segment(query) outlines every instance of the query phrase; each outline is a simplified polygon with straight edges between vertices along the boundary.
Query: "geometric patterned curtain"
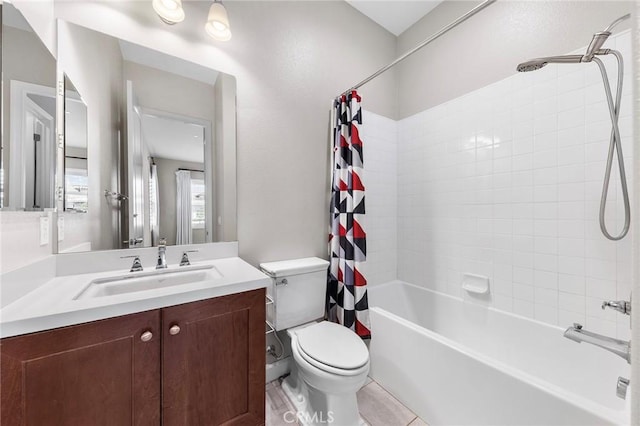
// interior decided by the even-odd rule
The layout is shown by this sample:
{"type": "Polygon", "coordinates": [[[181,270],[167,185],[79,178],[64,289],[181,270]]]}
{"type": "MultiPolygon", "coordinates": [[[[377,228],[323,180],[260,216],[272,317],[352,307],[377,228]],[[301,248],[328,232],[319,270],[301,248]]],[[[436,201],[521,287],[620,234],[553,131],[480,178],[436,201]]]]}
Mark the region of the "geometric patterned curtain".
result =
{"type": "Polygon", "coordinates": [[[365,189],[362,181],[363,171],[363,145],[359,135],[358,126],[362,124],[362,114],[360,104],[361,99],[355,90],[348,95],[342,95],[334,101],[333,144],[333,172],[331,193],[329,246],[330,264],[328,272],[327,299],[327,318],[331,321],[339,323],[351,329],[363,338],[371,338],[370,328],[367,295],[366,280],[360,268],[366,259],[366,236],[362,224],[365,213],[365,189]]]}

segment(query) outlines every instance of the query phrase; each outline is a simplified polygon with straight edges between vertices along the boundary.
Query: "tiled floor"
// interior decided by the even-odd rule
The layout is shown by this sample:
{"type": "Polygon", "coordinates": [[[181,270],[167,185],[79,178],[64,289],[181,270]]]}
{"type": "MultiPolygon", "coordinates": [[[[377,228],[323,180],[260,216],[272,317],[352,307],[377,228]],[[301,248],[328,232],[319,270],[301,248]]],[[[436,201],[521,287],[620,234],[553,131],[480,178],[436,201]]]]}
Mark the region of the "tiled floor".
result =
{"type": "MultiPolygon", "coordinates": [[[[427,426],[423,421],[386,391],[377,383],[369,379],[368,383],[359,391],[357,395],[360,414],[367,424],[371,426],[427,426]]],[[[290,426],[293,415],[288,413],[295,413],[295,409],[282,390],[279,382],[275,381],[267,384],[266,389],[266,426],[290,426]]]]}

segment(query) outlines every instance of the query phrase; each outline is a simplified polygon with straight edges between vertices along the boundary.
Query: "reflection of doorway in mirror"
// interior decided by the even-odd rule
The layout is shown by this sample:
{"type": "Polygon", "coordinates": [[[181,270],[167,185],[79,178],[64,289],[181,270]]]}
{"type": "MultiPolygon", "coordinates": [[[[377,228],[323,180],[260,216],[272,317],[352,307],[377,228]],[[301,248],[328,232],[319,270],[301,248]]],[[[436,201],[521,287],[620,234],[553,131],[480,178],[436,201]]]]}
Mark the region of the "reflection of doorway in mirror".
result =
{"type": "Polygon", "coordinates": [[[53,206],[54,200],[54,182],[52,178],[54,166],[54,160],[52,143],[53,125],[53,118],[47,114],[44,110],[31,101],[27,100],[24,117],[25,129],[23,140],[23,146],[25,182],[25,210],[38,210],[53,206]]]}
{"type": "Polygon", "coordinates": [[[213,175],[213,165],[212,152],[207,145],[211,138],[211,123],[206,120],[147,108],[140,106],[142,154],[147,160],[148,171],[145,175],[145,183],[146,193],[143,198],[145,203],[145,228],[148,228],[152,244],[156,245],[159,238],[166,238],[167,244],[204,243],[213,241],[213,184],[206,184],[213,175]],[[176,174],[181,170],[186,177],[184,189],[179,193],[176,174]],[[187,195],[188,200],[180,201],[182,195],[187,195]],[[187,206],[188,210],[181,210],[178,205],[187,206]],[[185,231],[190,237],[183,237],[185,231]],[[187,230],[180,233],[178,229],[187,230]]]}
{"type": "Polygon", "coordinates": [[[54,176],[56,156],[54,136],[55,96],[55,90],[49,87],[13,80],[11,80],[11,105],[10,148],[11,166],[9,170],[9,188],[8,207],[17,210],[40,210],[54,207],[55,199],[55,180],[54,176]]]}

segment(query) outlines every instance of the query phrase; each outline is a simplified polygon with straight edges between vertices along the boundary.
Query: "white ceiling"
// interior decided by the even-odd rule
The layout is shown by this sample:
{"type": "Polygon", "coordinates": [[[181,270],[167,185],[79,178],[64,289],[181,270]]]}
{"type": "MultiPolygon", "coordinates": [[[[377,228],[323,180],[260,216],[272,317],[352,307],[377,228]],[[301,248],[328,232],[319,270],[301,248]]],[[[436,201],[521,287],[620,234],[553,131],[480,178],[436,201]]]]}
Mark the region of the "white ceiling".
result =
{"type": "Polygon", "coordinates": [[[179,120],[146,114],[142,114],[142,129],[144,140],[148,148],[150,156],[168,159],[198,163],[204,163],[204,127],[200,125],[189,123],[179,120]]]}
{"type": "Polygon", "coordinates": [[[401,0],[346,0],[347,3],[395,35],[398,36],[427,14],[434,8],[445,0],[415,0],[411,1],[401,0]]]}

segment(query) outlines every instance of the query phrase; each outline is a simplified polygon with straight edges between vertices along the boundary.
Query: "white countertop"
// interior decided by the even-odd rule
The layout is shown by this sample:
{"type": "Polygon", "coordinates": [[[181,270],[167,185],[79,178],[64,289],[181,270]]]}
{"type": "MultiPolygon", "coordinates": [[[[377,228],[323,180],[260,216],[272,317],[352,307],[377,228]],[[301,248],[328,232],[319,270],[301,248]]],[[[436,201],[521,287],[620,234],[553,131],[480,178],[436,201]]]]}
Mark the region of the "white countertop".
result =
{"type": "MultiPolygon", "coordinates": [[[[269,286],[270,280],[267,276],[238,257],[232,257],[205,261],[191,262],[193,266],[213,265],[221,274],[221,278],[157,289],[106,296],[73,300],[92,280],[118,275],[129,274],[129,270],[120,270],[55,277],[23,296],[3,308],[0,314],[0,337],[3,338],[129,314],[262,288],[269,286]]],[[[179,271],[179,266],[172,265],[167,269],[179,271]]]]}

